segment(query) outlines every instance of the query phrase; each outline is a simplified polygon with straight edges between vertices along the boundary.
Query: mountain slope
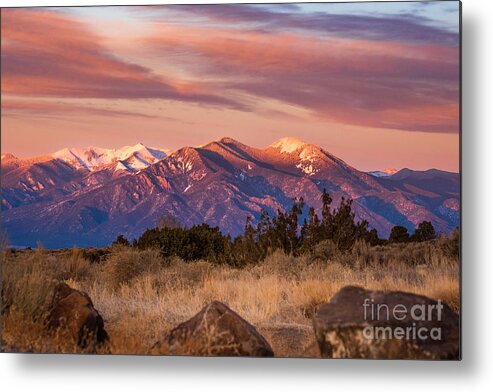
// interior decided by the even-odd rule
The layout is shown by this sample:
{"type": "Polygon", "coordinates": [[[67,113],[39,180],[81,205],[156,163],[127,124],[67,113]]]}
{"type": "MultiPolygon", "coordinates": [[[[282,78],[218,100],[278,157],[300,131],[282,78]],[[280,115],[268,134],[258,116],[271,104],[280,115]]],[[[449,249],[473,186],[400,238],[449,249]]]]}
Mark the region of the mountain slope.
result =
{"type": "MultiPolygon", "coordinates": [[[[403,225],[412,230],[422,220],[431,220],[438,231],[448,232],[458,225],[459,213],[459,175],[440,171],[418,172],[404,170],[384,178],[378,178],[357,170],[322,148],[291,138],[285,138],[263,149],[254,148],[229,138],[222,138],[199,147],[185,147],[160,159],[151,153],[156,160],[153,164],[137,148],[139,156],[132,155],[126,159],[101,163],[100,151],[94,151],[97,155],[77,154],[86,164],[78,166],[67,159],[54,159],[49,165],[66,165],[72,171],[66,174],[72,180],[57,182],[48,197],[37,199],[23,205],[12,205],[4,210],[3,224],[14,245],[33,245],[40,239],[47,247],[78,246],[99,246],[109,244],[119,233],[133,239],[148,228],[155,226],[159,218],[165,215],[173,216],[186,226],[204,222],[220,227],[223,232],[235,235],[242,233],[247,215],[257,219],[263,208],[273,215],[278,209],[289,208],[294,197],[303,196],[307,204],[319,209],[321,194],[325,188],[334,199],[334,206],[338,205],[340,197],[352,197],[358,219],[366,219],[383,236],[387,236],[394,225],[403,225]],[[125,165],[128,158],[145,160],[150,164],[138,170],[135,166],[119,175],[115,165],[125,165]],[[72,192],[66,191],[67,187],[75,188],[72,192]]],[[[8,172],[6,176],[13,176],[17,169],[8,172]]]]}
{"type": "Polygon", "coordinates": [[[63,196],[72,194],[85,188],[102,185],[115,177],[130,174],[148,167],[167,156],[166,150],[150,148],[140,143],[134,146],[127,146],[117,150],[92,147],[82,150],[71,148],[66,148],[56,152],[49,156],[30,159],[19,159],[11,154],[2,154],[1,166],[2,170],[2,210],[5,210],[44,201],[54,201],[63,196]]]}

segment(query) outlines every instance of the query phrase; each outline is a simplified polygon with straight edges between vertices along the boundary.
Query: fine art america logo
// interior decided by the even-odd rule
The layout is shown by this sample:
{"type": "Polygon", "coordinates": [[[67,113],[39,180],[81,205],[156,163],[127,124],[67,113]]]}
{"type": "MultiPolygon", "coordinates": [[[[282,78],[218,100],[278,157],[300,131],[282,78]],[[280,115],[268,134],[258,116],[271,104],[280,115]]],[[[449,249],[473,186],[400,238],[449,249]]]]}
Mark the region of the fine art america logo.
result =
{"type": "Polygon", "coordinates": [[[416,304],[409,306],[400,303],[390,306],[384,303],[375,303],[375,300],[371,298],[365,298],[363,304],[364,320],[370,323],[363,329],[363,336],[368,339],[428,340],[429,339],[438,341],[442,339],[442,331],[437,322],[442,322],[443,303],[439,299],[436,304],[416,304]]]}

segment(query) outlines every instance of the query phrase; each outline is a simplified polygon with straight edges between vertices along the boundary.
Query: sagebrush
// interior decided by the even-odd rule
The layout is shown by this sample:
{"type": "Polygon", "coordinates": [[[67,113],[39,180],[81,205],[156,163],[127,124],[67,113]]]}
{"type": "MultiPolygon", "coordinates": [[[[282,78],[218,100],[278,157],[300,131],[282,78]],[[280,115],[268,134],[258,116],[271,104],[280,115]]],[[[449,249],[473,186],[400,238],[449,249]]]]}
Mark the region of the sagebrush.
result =
{"type": "Polygon", "coordinates": [[[255,326],[270,342],[277,356],[315,356],[311,319],[320,304],[329,300],[338,290],[347,285],[359,285],[369,289],[402,290],[425,295],[448,303],[455,311],[459,311],[459,260],[454,239],[443,238],[428,242],[372,246],[365,242],[357,242],[350,251],[341,251],[331,242],[320,243],[315,252],[297,256],[289,255],[280,250],[270,252],[263,261],[240,268],[203,261],[186,262],[177,257],[165,257],[157,250],[140,250],[118,245],[104,250],[104,256],[92,262],[84,257],[84,252],[78,249],[55,251],[43,250],[3,251],[2,300],[3,349],[15,351],[54,352],[76,352],[78,347],[67,346],[63,339],[47,334],[43,328],[43,322],[54,285],[61,280],[89,294],[95,306],[103,316],[111,341],[100,352],[143,354],[166,354],[166,346],[161,344],[169,330],[194,315],[209,302],[218,300],[226,304],[255,326]]]}

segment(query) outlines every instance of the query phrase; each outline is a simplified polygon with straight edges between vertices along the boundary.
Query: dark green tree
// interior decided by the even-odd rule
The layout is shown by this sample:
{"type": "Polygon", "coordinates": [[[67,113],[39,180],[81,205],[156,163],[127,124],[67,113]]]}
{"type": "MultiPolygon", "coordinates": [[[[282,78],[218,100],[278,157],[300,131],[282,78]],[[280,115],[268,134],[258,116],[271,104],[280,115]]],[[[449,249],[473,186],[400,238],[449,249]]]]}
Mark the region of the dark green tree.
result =
{"type": "Polygon", "coordinates": [[[276,215],[272,220],[268,219],[263,215],[257,231],[262,244],[268,244],[270,250],[281,249],[288,253],[296,254],[300,248],[301,242],[301,238],[298,234],[298,221],[304,207],[304,202],[303,198],[293,199],[293,204],[290,211],[284,212],[279,209],[276,215]]]}
{"type": "Polygon", "coordinates": [[[408,242],[410,238],[408,231],[408,229],[402,226],[394,226],[391,231],[389,238],[389,242],[394,243],[399,243],[408,242]]]}
{"type": "Polygon", "coordinates": [[[321,238],[321,232],[320,221],[313,207],[309,207],[308,222],[305,218],[301,231],[301,238],[303,251],[313,252],[316,244],[320,242],[321,238]]]}
{"type": "Polygon", "coordinates": [[[161,253],[164,257],[173,256],[178,256],[187,261],[203,259],[213,262],[219,262],[224,260],[230,249],[231,239],[229,236],[224,236],[217,227],[211,227],[206,224],[194,226],[190,228],[172,228],[166,227],[147,230],[139,239],[137,245],[140,249],[151,248],[155,248],[160,249],[161,253]]]}
{"type": "Polygon", "coordinates": [[[339,208],[333,212],[332,238],[338,249],[343,251],[351,249],[351,248],[360,234],[366,231],[367,221],[362,222],[360,228],[355,222],[355,215],[352,211],[352,205],[353,201],[350,199],[346,199],[342,196],[339,208]]]}
{"type": "Polygon", "coordinates": [[[324,188],[321,200],[322,198],[322,218],[320,230],[320,236],[324,239],[332,239],[333,237],[334,223],[334,219],[331,207],[331,204],[333,200],[330,195],[326,191],[324,188]]]}
{"type": "MultiPolygon", "coordinates": [[[[305,205],[303,198],[294,198],[291,208],[284,211],[279,209],[272,219],[267,210],[262,210],[256,228],[253,224],[251,215],[247,217],[243,234],[232,240],[230,236],[223,235],[217,227],[211,227],[207,224],[197,225],[190,228],[180,227],[174,220],[165,218],[160,220],[159,227],[147,231],[132,245],[140,249],[149,248],[159,248],[164,257],[177,256],[187,261],[202,259],[217,263],[227,263],[234,266],[242,266],[262,260],[272,251],[280,249],[287,253],[296,255],[306,252],[314,253],[319,242],[329,241],[340,251],[349,251],[357,240],[363,240],[374,246],[386,241],[379,239],[376,229],[370,229],[367,220],[356,222],[352,208],[353,200],[342,197],[338,207],[331,209],[332,197],[324,190],[322,196],[321,220],[313,208],[308,208],[308,214],[300,228],[299,224],[305,205]]],[[[409,240],[407,229],[395,227],[391,236],[395,243],[409,240]],[[404,229],[404,233],[400,233],[400,229],[404,229]]],[[[115,243],[129,244],[123,236],[119,236],[115,243]]]]}
{"type": "Polygon", "coordinates": [[[234,264],[238,266],[243,266],[247,264],[257,262],[261,259],[263,254],[256,238],[256,231],[252,224],[252,217],[248,216],[246,219],[244,234],[235,238],[232,245],[231,256],[234,260],[234,264]]]}
{"type": "Polygon", "coordinates": [[[416,229],[415,232],[411,237],[411,241],[420,242],[422,242],[432,240],[436,238],[436,233],[434,228],[431,222],[429,221],[424,221],[420,223],[416,229]]]}
{"type": "Polygon", "coordinates": [[[130,242],[121,234],[119,235],[118,235],[116,239],[112,244],[113,245],[119,245],[126,246],[130,246],[130,242]]]}
{"type": "Polygon", "coordinates": [[[379,238],[377,230],[373,228],[373,229],[368,230],[364,235],[364,237],[365,241],[369,243],[372,246],[381,245],[386,241],[379,238]]]}

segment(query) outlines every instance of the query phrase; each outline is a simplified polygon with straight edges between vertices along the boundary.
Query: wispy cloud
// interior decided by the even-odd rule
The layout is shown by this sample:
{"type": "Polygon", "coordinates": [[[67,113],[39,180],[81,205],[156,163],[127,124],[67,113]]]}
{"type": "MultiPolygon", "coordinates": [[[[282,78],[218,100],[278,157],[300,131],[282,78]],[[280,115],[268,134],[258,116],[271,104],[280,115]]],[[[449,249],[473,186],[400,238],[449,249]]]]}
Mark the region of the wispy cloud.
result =
{"type": "Polygon", "coordinates": [[[150,69],[124,61],[115,55],[101,43],[101,39],[73,17],[52,11],[21,9],[2,9],[2,93],[27,96],[82,98],[123,98],[127,99],[158,98],[210,105],[239,108],[239,104],[226,98],[217,96],[193,87],[191,82],[172,80],[167,80],[154,74],[150,69]],[[185,84],[187,89],[179,88],[185,84]]]}
{"type": "MultiPolygon", "coordinates": [[[[459,81],[458,33],[433,25],[425,16],[408,14],[378,15],[333,14],[319,11],[306,12],[296,5],[272,6],[237,5],[140,7],[126,8],[138,23],[146,23],[145,35],[134,37],[125,36],[123,47],[139,55],[129,56],[119,52],[72,13],[59,12],[55,10],[2,10],[2,94],[24,97],[53,97],[63,99],[83,98],[146,101],[150,99],[166,100],[248,112],[255,116],[261,116],[265,100],[274,101],[285,113],[294,105],[310,112],[315,120],[376,128],[435,133],[457,133],[459,81]]],[[[73,106],[72,112],[90,109],[73,106]]],[[[112,32],[112,40],[119,36],[112,32]]]]}
{"type": "Polygon", "coordinates": [[[268,32],[297,31],[333,35],[340,37],[377,40],[390,40],[430,44],[458,45],[458,34],[439,27],[431,25],[431,21],[422,15],[412,14],[397,14],[393,16],[378,15],[335,14],[321,11],[306,13],[300,12],[299,7],[295,5],[291,7],[280,7],[276,5],[275,9],[264,5],[228,4],[224,5],[211,5],[207,6],[185,5],[161,8],[163,10],[184,16],[191,15],[216,23],[236,25],[242,27],[256,28],[261,31],[268,32]]]}
{"type": "Polygon", "coordinates": [[[421,45],[405,42],[362,40],[333,37],[318,38],[292,33],[266,34],[258,31],[185,26],[161,23],[156,28],[155,34],[145,42],[154,48],[155,53],[171,58],[180,66],[192,72],[223,80],[218,85],[221,91],[239,91],[253,96],[274,99],[311,110],[320,118],[332,118],[343,122],[377,128],[401,129],[411,131],[454,133],[458,131],[458,85],[459,69],[457,48],[432,44],[421,45]]]}
{"type": "Polygon", "coordinates": [[[57,116],[65,117],[70,114],[87,115],[94,115],[106,117],[115,117],[157,118],[157,116],[147,114],[133,111],[112,109],[99,106],[78,104],[62,102],[23,100],[3,100],[1,105],[3,116],[17,116],[21,117],[32,116],[36,117],[49,115],[50,117],[57,116]]]}

